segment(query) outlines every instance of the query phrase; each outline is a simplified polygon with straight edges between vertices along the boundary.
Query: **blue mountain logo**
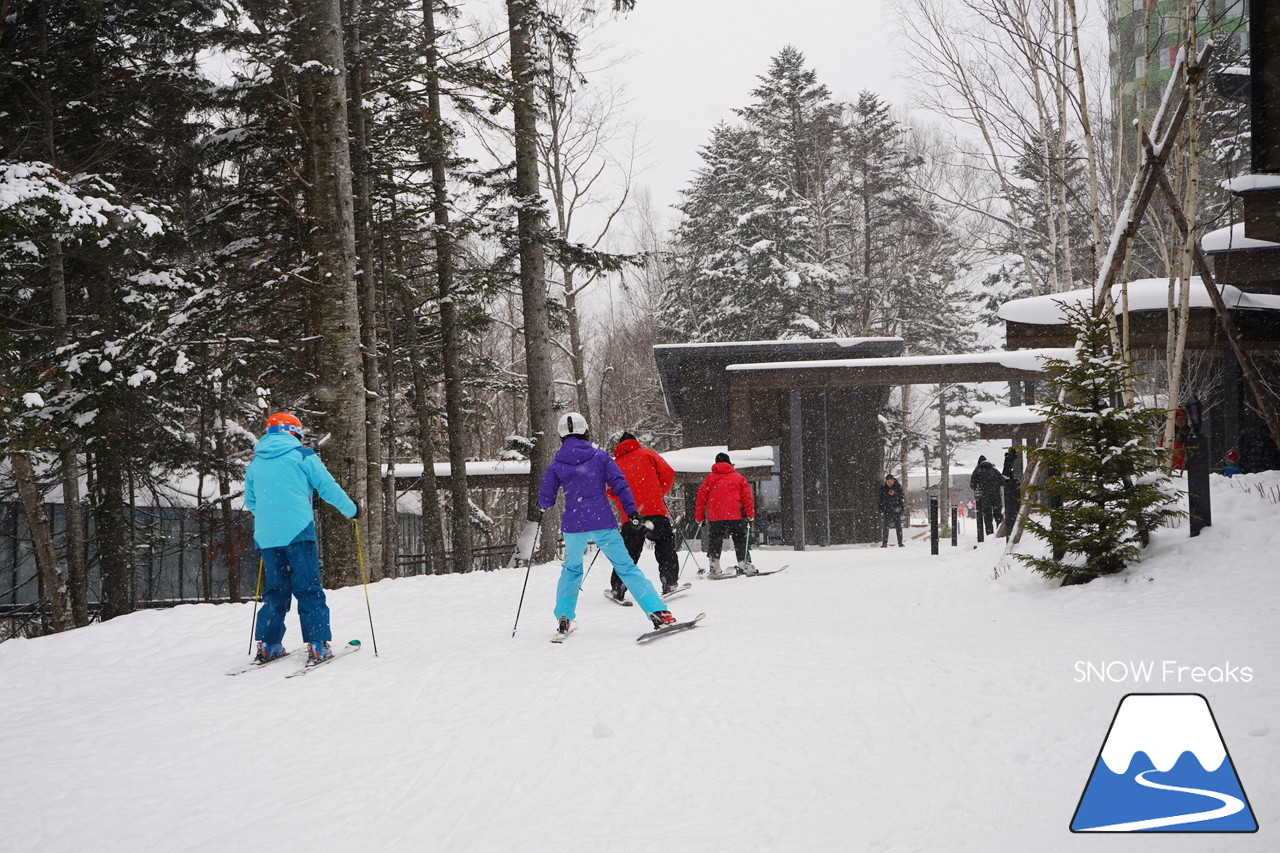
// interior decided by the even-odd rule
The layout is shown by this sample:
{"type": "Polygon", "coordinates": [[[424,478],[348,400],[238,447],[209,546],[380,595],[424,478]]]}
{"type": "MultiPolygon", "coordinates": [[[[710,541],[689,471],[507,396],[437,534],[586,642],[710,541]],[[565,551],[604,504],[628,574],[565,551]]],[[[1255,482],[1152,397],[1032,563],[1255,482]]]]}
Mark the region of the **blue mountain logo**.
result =
{"type": "Polygon", "coordinates": [[[1259,828],[1206,698],[1199,694],[1128,694],[1121,700],[1072,821],[1072,832],[1255,832],[1259,828]]]}

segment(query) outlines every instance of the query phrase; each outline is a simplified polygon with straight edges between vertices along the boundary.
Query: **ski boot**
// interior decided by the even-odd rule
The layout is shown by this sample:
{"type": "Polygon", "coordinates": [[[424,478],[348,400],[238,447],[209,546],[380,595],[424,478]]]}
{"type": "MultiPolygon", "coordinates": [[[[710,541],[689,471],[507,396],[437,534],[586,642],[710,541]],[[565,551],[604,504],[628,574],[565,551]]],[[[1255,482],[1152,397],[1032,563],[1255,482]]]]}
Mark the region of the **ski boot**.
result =
{"type": "Polygon", "coordinates": [[[651,621],[656,629],[660,629],[672,625],[677,621],[673,615],[668,611],[659,611],[648,614],[651,621]]]}
{"type": "Polygon", "coordinates": [[[749,561],[744,560],[739,563],[737,570],[737,575],[755,575],[759,573],[749,561]]]}
{"type": "Polygon", "coordinates": [[[720,579],[730,577],[731,573],[725,573],[721,571],[719,558],[714,558],[709,561],[710,568],[709,571],[709,577],[713,579],[720,579]]]}
{"type": "Polygon", "coordinates": [[[286,651],[281,643],[268,644],[263,641],[257,641],[257,651],[253,662],[256,664],[263,664],[285,655],[286,651]]]}
{"type": "Polygon", "coordinates": [[[625,588],[620,590],[611,590],[610,595],[615,601],[620,603],[624,602],[626,595],[626,591],[625,588]]]}
{"type": "Polygon", "coordinates": [[[308,648],[307,655],[307,665],[312,666],[333,657],[329,642],[315,642],[306,644],[308,648]]]}
{"type": "Polygon", "coordinates": [[[676,582],[664,582],[662,586],[662,591],[661,595],[665,596],[675,591],[679,588],[679,584],[676,582]]]}
{"type": "Polygon", "coordinates": [[[558,634],[562,637],[566,636],[573,631],[573,622],[566,618],[560,618],[558,622],[557,634],[558,634]]]}

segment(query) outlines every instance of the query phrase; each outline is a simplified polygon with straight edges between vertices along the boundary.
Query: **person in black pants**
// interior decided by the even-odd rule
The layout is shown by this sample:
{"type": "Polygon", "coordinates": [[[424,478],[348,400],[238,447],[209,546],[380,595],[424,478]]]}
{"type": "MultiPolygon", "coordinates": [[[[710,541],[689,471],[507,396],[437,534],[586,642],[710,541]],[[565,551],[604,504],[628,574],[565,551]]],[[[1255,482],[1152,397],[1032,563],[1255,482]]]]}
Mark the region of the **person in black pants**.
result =
{"type": "MultiPolygon", "coordinates": [[[[638,562],[647,539],[653,541],[664,596],[677,589],[680,569],[676,542],[664,498],[675,485],[675,472],[659,453],[642,446],[631,432],[622,432],[613,452],[614,459],[623,473],[644,522],[641,527],[624,522],[621,527],[622,538],[632,560],[638,562]]],[[[611,578],[611,590],[615,601],[622,602],[626,594],[626,586],[615,571],[611,578]]],[[[621,513],[621,503],[609,491],[621,513]]]]}
{"type": "Polygon", "coordinates": [[[899,547],[904,547],[902,527],[902,516],[904,508],[904,496],[902,488],[893,475],[889,474],[885,478],[884,484],[880,486],[879,507],[883,519],[882,532],[882,548],[887,547],[890,527],[896,529],[897,543],[899,547]]]}
{"type": "Polygon", "coordinates": [[[709,536],[706,552],[709,562],[709,573],[712,578],[720,578],[736,574],[754,575],[758,573],[749,561],[747,549],[748,527],[754,516],[754,499],[749,482],[733,468],[728,453],[718,453],[711,471],[700,486],[695,501],[695,522],[708,522],[709,536]],[[721,571],[720,556],[724,535],[729,535],[733,540],[737,562],[736,571],[721,571]]]}
{"type": "Polygon", "coordinates": [[[986,535],[992,535],[999,524],[1003,523],[1002,503],[1005,478],[985,456],[980,456],[978,463],[970,479],[970,486],[975,496],[979,516],[977,523],[983,526],[986,535]]]}

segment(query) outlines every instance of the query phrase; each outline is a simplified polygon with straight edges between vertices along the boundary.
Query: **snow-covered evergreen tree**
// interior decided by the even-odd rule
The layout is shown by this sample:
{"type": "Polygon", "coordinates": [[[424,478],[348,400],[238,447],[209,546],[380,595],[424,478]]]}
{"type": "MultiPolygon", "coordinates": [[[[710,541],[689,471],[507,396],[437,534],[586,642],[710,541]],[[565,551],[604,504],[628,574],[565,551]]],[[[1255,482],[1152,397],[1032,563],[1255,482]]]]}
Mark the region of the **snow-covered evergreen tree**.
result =
{"type": "Polygon", "coordinates": [[[813,265],[804,260],[811,247],[804,208],[781,181],[753,131],[722,124],[714,130],[711,141],[701,152],[704,162],[679,208],[685,216],[676,233],[676,274],[658,311],[666,339],[713,341],[806,337],[821,330],[808,309],[814,289],[813,265]]]}
{"type": "Polygon", "coordinates": [[[1043,517],[1028,516],[1026,526],[1065,557],[1016,555],[1024,563],[1049,578],[1061,578],[1064,584],[1088,582],[1100,575],[1117,572],[1138,559],[1150,533],[1176,514],[1163,487],[1167,480],[1161,451],[1152,445],[1163,411],[1135,403],[1123,404],[1121,391],[1134,366],[1112,350],[1106,317],[1094,316],[1086,306],[1063,306],[1070,327],[1077,335],[1078,347],[1073,360],[1049,359],[1044,363],[1060,393],[1041,405],[1057,441],[1029,452],[1048,476],[1035,491],[1048,506],[1043,517]]]}

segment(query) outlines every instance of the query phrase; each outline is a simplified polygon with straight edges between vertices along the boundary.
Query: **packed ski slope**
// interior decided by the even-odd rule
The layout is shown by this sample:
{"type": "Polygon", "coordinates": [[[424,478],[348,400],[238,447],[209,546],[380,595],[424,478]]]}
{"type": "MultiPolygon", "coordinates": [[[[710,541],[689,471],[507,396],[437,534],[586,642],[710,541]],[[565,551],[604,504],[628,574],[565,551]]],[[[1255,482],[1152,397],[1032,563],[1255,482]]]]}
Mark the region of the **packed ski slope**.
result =
{"type": "MultiPolygon", "coordinates": [[[[695,630],[637,647],[647,623],[638,608],[618,608],[602,598],[608,571],[598,562],[581,599],[578,631],[562,645],[550,644],[555,566],[534,567],[518,635],[510,634],[524,571],[386,581],[369,588],[380,655],[374,655],[360,588],[331,593],[336,639],[363,639],[364,650],[302,679],[285,679],[292,662],[229,679],[224,673],[247,659],[251,605],[195,606],[136,614],[65,635],[0,644],[0,827],[0,849],[16,851],[553,851],[1271,851],[1280,810],[1280,681],[1274,661],[1280,632],[1280,505],[1215,477],[1215,526],[1193,541],[1184,529],[1162,533],[1142,566],[1083,587],[1055,588],[1018,569],[992,579],[1000,542],[947,547],[935,558],[921,539],[901,549],[762,550],[760,567],[791,566],[776,577],[699,583],[671,605],[677,616],[709,615],[695,630]],[[1163,835],[1158,839],[1069,834],[1068,826],[1118,702],[1128,692],[1201,692],[1208,698],[1262,831],[1252,835],[1163,835]],[[1151,680],[1077,683],[1084,662],[1156,662],[1151,680]],[[1249,667],[1252,680],[1215,683],[1162,679],[1164,660],[1187,666],[1249,667]]],[[[299,643],[293,614],[285,645],[299,643]]]]}

